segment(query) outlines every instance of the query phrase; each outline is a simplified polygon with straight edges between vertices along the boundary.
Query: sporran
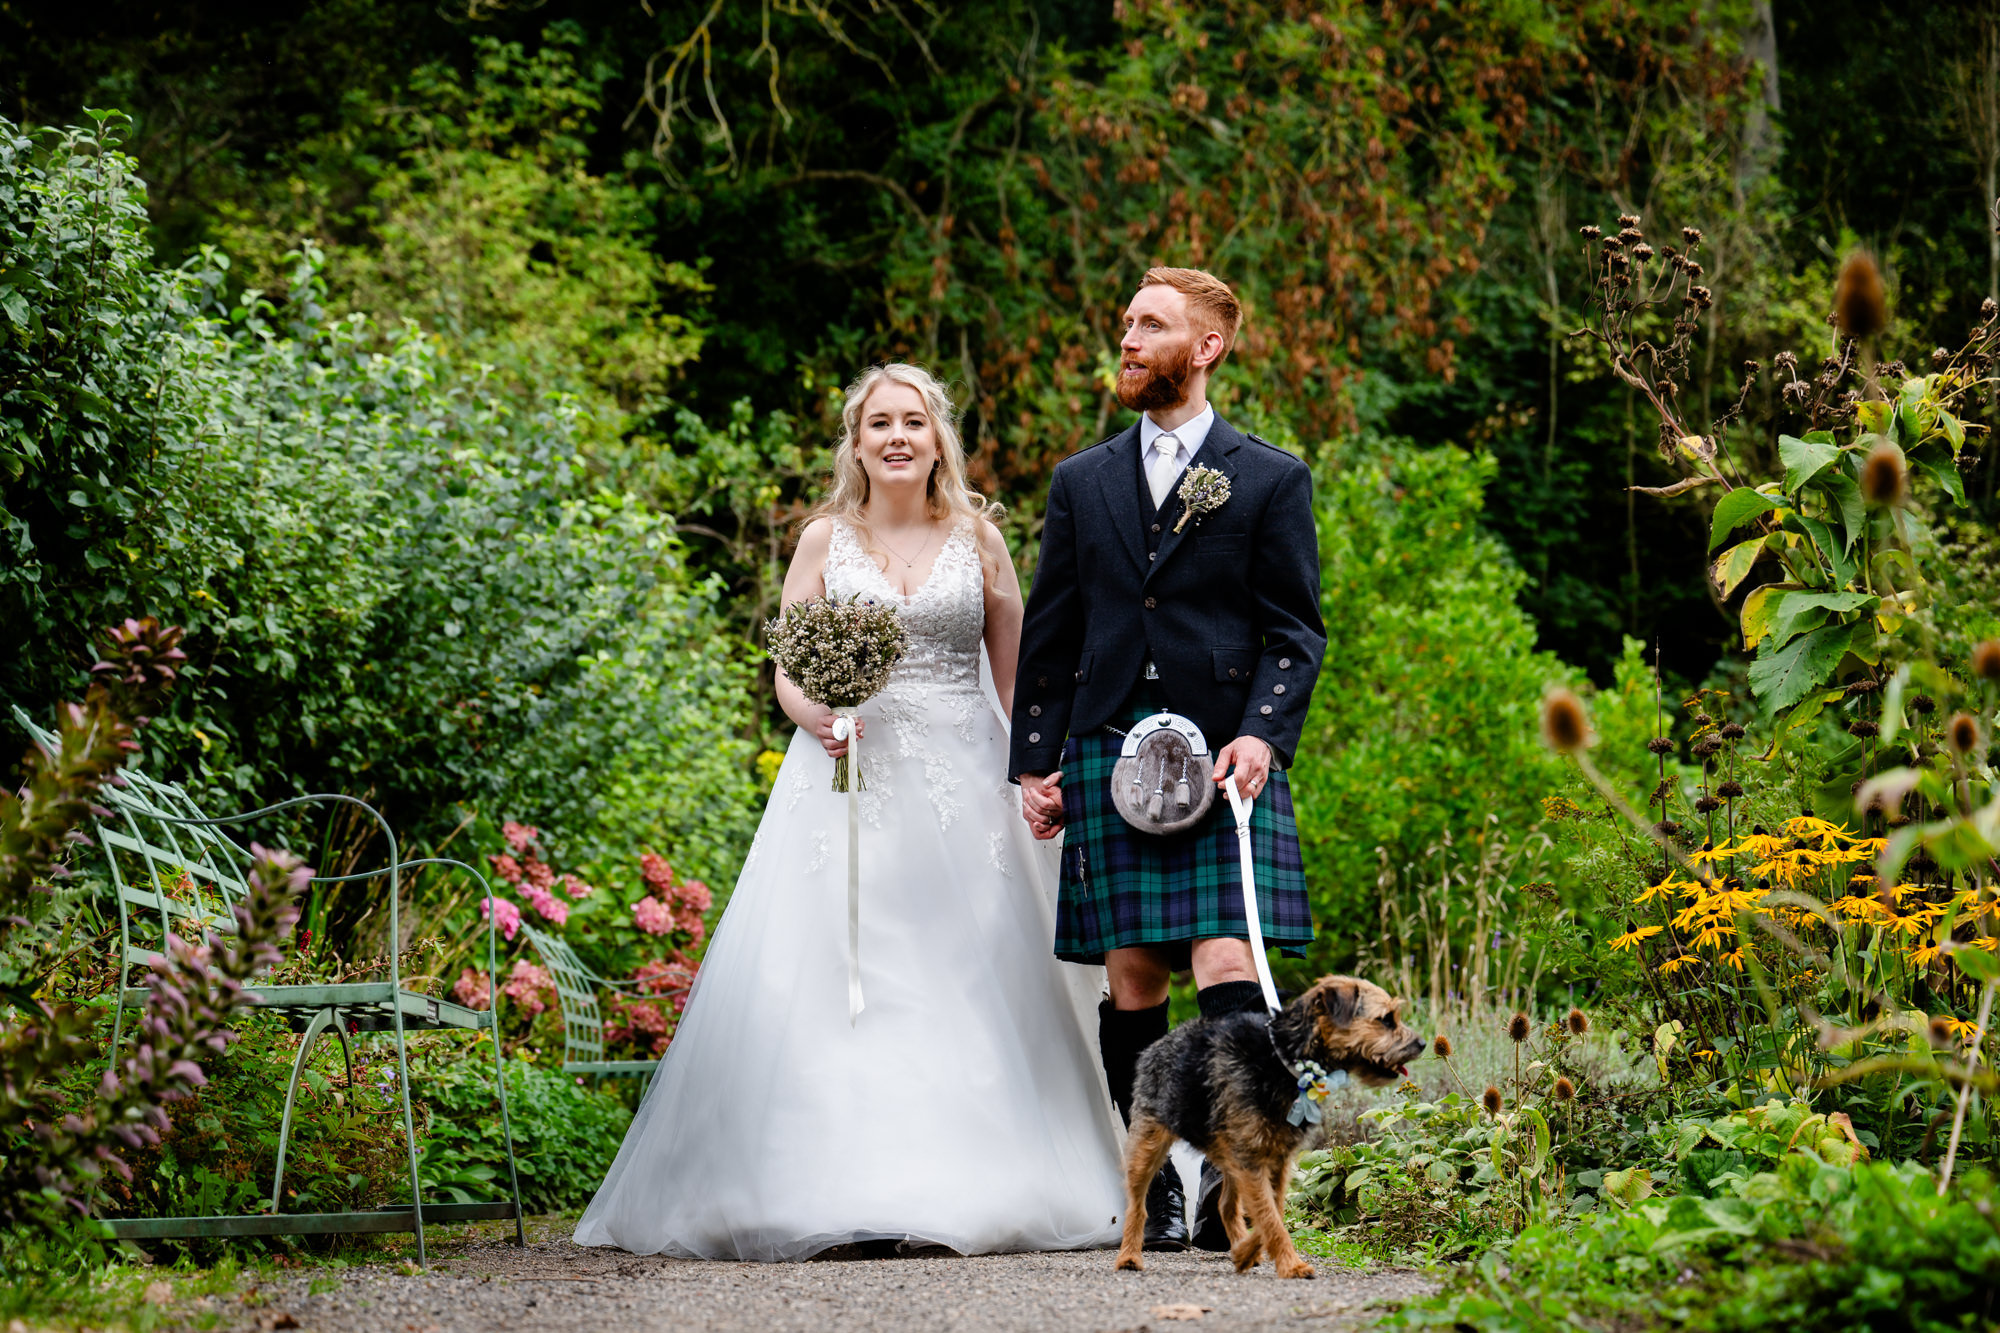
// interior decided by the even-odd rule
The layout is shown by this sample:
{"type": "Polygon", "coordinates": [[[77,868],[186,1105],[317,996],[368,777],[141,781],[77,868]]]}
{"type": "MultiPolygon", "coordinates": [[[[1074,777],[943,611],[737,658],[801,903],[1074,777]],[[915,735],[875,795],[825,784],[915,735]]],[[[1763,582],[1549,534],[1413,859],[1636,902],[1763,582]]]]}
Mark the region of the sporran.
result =
{"type": "Polygon", "coordinates": [[[1202,731],[1187,718],[1165,711],[1145,718],[1127,732],[1110,780],[1114,808],[1133,827],[1145,833],[1164,835],[1184,831],[1201,821],[1214,802],[1213,759],[1202,731]]]}

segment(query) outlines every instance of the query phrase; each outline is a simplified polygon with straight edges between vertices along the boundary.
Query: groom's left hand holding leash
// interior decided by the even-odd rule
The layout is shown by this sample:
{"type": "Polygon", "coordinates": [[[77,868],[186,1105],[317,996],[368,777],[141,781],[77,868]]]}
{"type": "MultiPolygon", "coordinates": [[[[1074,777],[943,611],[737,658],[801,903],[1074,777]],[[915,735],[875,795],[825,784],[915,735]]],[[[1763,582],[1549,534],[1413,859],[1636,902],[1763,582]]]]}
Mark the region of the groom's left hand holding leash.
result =
{"type": "Polygon", "coordinates": [[[1272,752],[1269,744],[1256,736],[1240,736],[1217,752],[1213,770],[1213,780],[1221,788],[1233,766],[1238,775],[1239,789],[1246,799],[1256,799],[1266,784],[1272,761],[1272,752]]]}

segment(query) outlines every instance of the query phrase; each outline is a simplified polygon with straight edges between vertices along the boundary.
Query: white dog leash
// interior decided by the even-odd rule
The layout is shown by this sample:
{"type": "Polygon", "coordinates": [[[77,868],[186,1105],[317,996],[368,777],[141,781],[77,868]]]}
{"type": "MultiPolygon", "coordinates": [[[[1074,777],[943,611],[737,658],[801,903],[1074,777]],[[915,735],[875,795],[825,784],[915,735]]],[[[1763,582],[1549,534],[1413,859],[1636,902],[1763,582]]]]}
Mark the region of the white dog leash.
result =
{"type": "Polygon", "coordinates": [[[1232,771],[1225,781],[1224,787],[1234,815],[1238,842],[1244,913],[1256,972],[1268,1009],[1277,1012],[1281,1007],[1266,955],[1256,895],[1250,825],[1254,798],[1247,800],[1240,794],[1236,773],[1232,771]]]}

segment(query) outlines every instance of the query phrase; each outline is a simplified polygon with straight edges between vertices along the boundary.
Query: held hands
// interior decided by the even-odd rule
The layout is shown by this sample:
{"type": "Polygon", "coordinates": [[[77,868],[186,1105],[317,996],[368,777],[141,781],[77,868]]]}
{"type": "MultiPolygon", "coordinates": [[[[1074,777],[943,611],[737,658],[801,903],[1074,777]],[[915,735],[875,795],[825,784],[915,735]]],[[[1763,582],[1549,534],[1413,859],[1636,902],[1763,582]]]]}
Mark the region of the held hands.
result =
{"type": "MultiPolygon", "coordinates": [[[[813,705],[812,731],[830,757],[839,759],[848,753],[848,741],[835,738],[834,726],[837,716],[833,710],[819,705],[813,705]]],[[[856,716],[853,720],[855,738],[865,739],[865,720],[856,716]]]]}
{"type": "Polygon", "coordinates": [[[1247,801],[1259,796],[1267,782],[1272,759],[1272,751],[1266,742],[1254,736],[1240,736],[1217,752],[1213,769],[1213,780],[1220,789],[1233,766],[1237,774],[1239,791],[1247,801]]]}
{"type": "Polygon", "coordinates": [[[1046,775],[1021,774],[1019,779],[1022,792],[1022,812],[1036,840],[1047,840],[1056,836],[1064,826],[1064,807],[1061,786],[1062,774],[1060,770],[1046,775]]]}

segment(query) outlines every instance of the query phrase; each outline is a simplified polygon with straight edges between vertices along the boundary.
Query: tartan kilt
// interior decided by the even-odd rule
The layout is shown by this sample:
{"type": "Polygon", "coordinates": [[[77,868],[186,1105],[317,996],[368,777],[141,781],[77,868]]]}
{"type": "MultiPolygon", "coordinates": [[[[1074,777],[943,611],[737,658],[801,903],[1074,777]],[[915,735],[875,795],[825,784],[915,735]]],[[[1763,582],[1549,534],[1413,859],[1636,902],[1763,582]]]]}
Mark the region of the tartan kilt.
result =
{"type": "MultiPolygon", "coordinates": [[[[1125,821],[1112,803],[1110,781],[1124,738],[1102,729],[1066,742],[1062,764],[1065,823],[1054,953],[1065,961],[1098,965],[1107,950],[1138,945],[1167,946],[1175,968],[1186,968],[1192,940],[1249,936],[1242,906],[1238,840],[1227,796],[1220,791],[1203,822],[1178,834],[1160,835],[1140,832],[1125,821]]],[[[1295,957],[1314,937],[1288,776],[1273,766],[1266,788],[1252,809],[1251,841],[1260,924],[1266,942],[1295,957]]],[[[1144,681],[1114,724],[1124,729],[1166,706],[1155,682],[1144,681]]]]}

